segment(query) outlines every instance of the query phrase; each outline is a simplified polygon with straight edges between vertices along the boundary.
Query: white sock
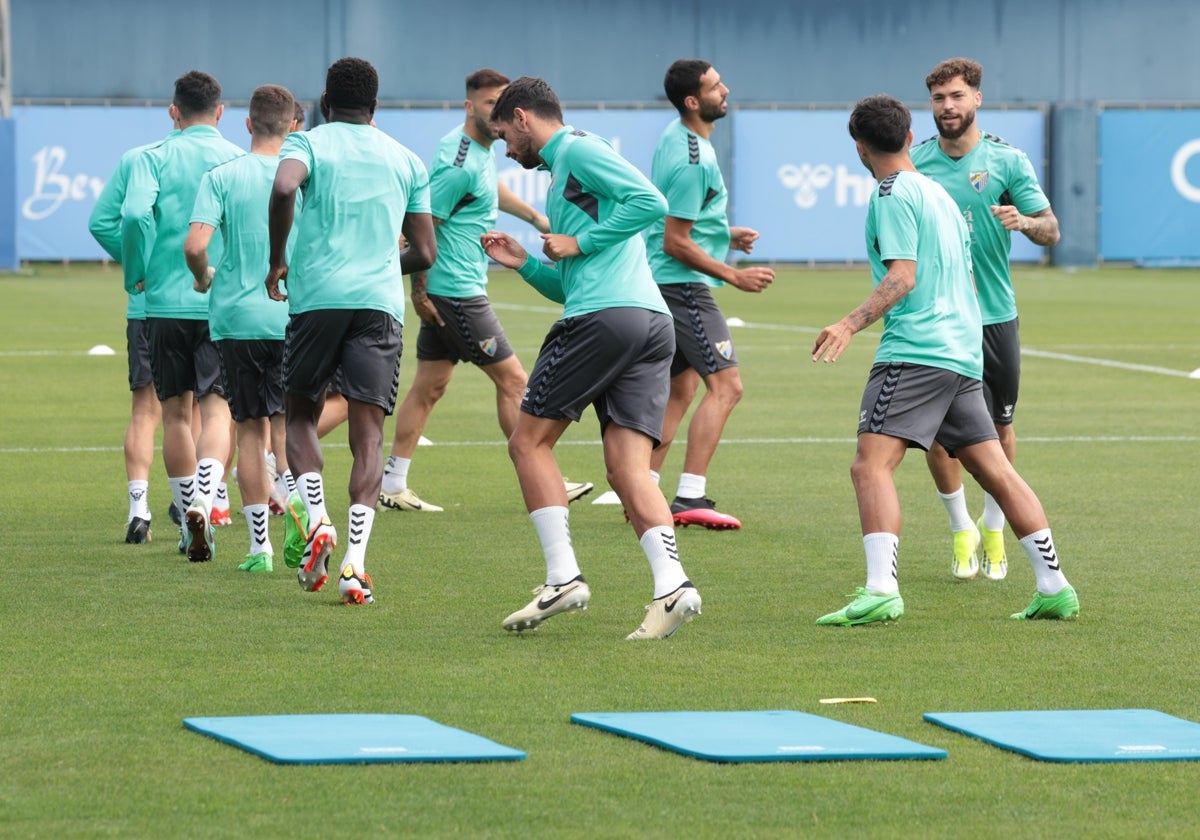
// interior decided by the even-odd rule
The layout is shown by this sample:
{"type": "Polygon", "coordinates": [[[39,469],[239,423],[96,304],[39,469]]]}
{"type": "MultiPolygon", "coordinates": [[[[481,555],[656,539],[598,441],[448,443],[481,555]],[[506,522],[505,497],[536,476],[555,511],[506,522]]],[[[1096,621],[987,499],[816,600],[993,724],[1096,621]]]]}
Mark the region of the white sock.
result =
{"type": "Polygon", "coordinates": [[[661,474],[653,470],[650,470],[650,475],[656,486],[660,484],[661,480],[661,474]]]}
{"type": "Polygon", "coordinates": [[[289,495],[297,490],[297,484],[290,468],[285,470],[281,477],[286,482],[286,491],[285,495],[289,495]]]}
{"type": "Polygon", "coordinates": [[[213,458],[203,458],[197,463],[195,499],[203,500],[206,510],[212,511],[214,497],[223,478],[224,466],[221,461],[213,458]]]}
{"type": "Polygon", "coordinates": [[[341,568],[345,568],[346,564],[352,564],[356,572],[365,571],[365,550],[370,537],[375,515],[375,508],[353,503],[349,509],[349,526],[347,548],[341,568]]]}
{"type": "Polygon", "coordinates": [[[325,504],[322,475],[316,471],[300,475],[297,480],[297,486],[309,518],[309,525],[310,529],[316,528],[319,523],[328,517],[325,504]]]}
{"type": "Polygon", "coordinates": [[[269,475],[278,475],[276,457],[274,452],[264,450],[264,459],[269,475]]]}
{"type": "Polygon", "coordinates": [[[151,517],[147,499],[148,491],[148,480],[134,480],[128,482],[129,512],[127,523],[136,517],[149,521],[151,517]]]}
{"type": "Polygon", "coordinates": [[[411,463],[411,459],[392,455],[387,458],[382,483],[382,491],[388,493],[398,493],[407,488],[407,477],[411,463]]]}
{"type": "Polygon", "coordinates": [[[898,535],[882,532],[877,532],[862,536],[867,562],[867,573],[866,590],[878,594],[893,594],[899,592],[897,567],[898,535]]]}
{"type": "Polygon", "coordinates": [[[547,570],[545,583],[549,585],[560,585],[568,582],[581,575],[570,537],[567,507],[550,506],[530,512],[530,518],[535,527],[542,547],[547,570]]]}
{"type": "Polygon", "coordinates": [[[679,560],[676,536],[672,526],[656,526],[645,531],[640,539],[640,543],[650,565],[654,581],[654,600],[672,593],[688,580],[679,560]]]}
{"type": "Polygon", "coordinates": [[[1004,513],[995,499],[989,494],[985,494],[984,499],[983,522],[983,526],[990,530],[1003,530],[1006,523],[1006,518],[1004,513]]]}
{"type": "Polygon", "coordinates": [[[279,475],[274,482],[275,494],[285,500],[291,493],[287,480],[284,475],[279,475]]]}
{"type": "Polygon", "coordinates": [[[691,474],[685,472],[680,475],[676,497],[688,499],[695,499],[704,498],[706,491],[706,476],[691,474]]]}
{"type": "Polygon", "coordinates": [[[218,484],[213,506],[222,510],[230,508],[228,493],[227,483],[223,481],[218,484]]]}
{"type": "Polygon", "coordinates": [[[942,494],[939,490],[938,494],[949,516],[951,531],[957,532],[971,529],[974,525],[966,504],[964,487],[960,486],[953,494],[942,494]]]}
{"type": "Polygon", "coordinates": [[[274,554],[269,538],[268,527],[269,507],[265,504],[244,505],[242,511],[246,519],[250,536],[250,545],[249,554],[254,555],[264,552],[274,554]]]}
{"type": "Polygon", "coordinates": [[[1028,555],[1036,577],[1038,591],[1044,594],[1054,594],[1068,585],[1068,581],[1062,573],[1050,529],[1046,528],[1032,533],[1021,539],[1020,543],[1028,555]]]}
{"type": "Polygon", "coordinates": [[[180,477],[168,477],[168,482],[171,488],[172,498],[181,515],[185,512],[194,500],[196,483],[194,474],[180,477]]]}

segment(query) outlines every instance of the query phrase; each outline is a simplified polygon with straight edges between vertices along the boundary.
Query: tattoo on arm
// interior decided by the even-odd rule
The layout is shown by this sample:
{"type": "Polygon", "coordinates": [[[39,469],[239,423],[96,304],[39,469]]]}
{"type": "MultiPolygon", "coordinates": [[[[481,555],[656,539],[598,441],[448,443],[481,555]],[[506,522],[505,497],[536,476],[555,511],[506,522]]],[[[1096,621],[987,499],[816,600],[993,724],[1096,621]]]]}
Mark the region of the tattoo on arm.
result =
{"type": "Polygon", "coordinates": [[[889,271],[881,280],[872,293],[860,306],[850,313],[847,319],[855,332],[861,331],[884,316],[912,287],[900,277],[889,271]]]}
{"type": "Polygon", "coordinates": [[[1042,246],[1053,246],[1059,241],[1060,237],[1057,219],[1049,209],[1027,217],[1028,221],[1023,231],[1026,237],[1035,244],[1042,246]]]}

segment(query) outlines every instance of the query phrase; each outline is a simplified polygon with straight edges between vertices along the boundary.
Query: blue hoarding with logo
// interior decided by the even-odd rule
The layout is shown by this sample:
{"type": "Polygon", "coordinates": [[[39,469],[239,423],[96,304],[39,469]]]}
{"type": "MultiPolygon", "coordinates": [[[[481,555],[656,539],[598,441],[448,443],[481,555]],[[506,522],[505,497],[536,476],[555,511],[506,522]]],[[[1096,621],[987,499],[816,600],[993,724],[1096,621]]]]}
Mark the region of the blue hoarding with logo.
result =
{"type": "MultiPolygon", "coordinates": [[[[866,260],[863,232],[867,204],[876,182],[859,160],[847,130],[850,110],[746,110],[737,111],[733,125],[733,218],[736,223],[757,229],[761,237],[754,248],[754,259],[787,262],[846,262],[866,260]]],[[[982,129],[1025,151],[1045,189],[1045,115],[1039,110],[980,110],[976,121],[982,129]]],[[[1014,261],[1037,261],[1044,251],[1023,236],[1014,235],[1011,257],[1014,261]]],[[[929,111],[914,111],[913,120],[914,143],[936,135],[936,129],[929,111]]]]}
{"type": "MultiPolygon", "coordinates": [[[[88,232],[88,219],[98,196],[125,150],[163,138],[171,129],[166,107],[44,106],[14,106],[13,117],[18,126],[16,142],[17,252],[21,260],[98,260],[108,257],[88,232]]],[[[230,140],[248,149],[250,140],[243,123],[248,112],[243,108],[226,108],[219,127],[230,140]]]]}
{"type": "Polygon", "coordinates": [[[1099,117],[1100,183],[1100,255],[1102,259],[1154,263],[1195,263],[1200,257],[1200,110],[1106,110],[1099,117]]]}

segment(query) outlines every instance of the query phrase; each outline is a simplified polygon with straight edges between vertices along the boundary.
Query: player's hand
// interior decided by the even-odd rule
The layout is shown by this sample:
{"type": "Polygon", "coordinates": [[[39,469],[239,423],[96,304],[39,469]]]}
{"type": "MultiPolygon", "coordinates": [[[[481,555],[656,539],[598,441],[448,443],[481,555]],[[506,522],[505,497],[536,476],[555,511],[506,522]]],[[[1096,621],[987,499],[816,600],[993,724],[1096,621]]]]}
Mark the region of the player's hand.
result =
{"type": "Polygon", "coordinates": [[[754,266],[736,270],[734,276],[730,283],[739,289],[749,292],[760,293],[773,282],[775,275],[773,269],[763,266],[754,266]]]}
{"type": "Polygon", "coordinates": [[[556,262],[562,259],[577,256],[582,253],[575,237],[564,234],[548,233],[542,233],[541,237],[544,243],[543,252],[550,260],[556,262]]]}
{"type": "Polygon", "coordinates": [[[278,301],[285,301],[289,298],[279,287],[280,282],[286,281],[289,267],[285,264],[280,266],[271,268],[268,274],[265,282],[270,299],[278,301]]]}
{"type": "Polygon", "coordinates": [[[523,265],[528,256],[528,252],[511,236],[500,231],[493,230],[482,235],[481,244],[488,257],[499,264],[512,269],[518,269],[523,265]]]}
{"type": "Polygon", "coordinates": [[[144,293],[145,289],[145,280],[140,280],[135,285],[135,293],[144,293]]]}
{"type": "Polygon", "coordinates": [[[201,293],[207,293],[211,287],[213,278],[215,275],[215,268],[209,265],[205,271],[203,278],[194,276],[194,291],[201,293]]]}
{"type": "Polygon", "coordinates": [[[545,214],[537,213],[530,223],[533,227],[541,233],[550,233],[550,223],[548,218],[545,214]]]}
{"type": "Polygon", "coordinates": [[[445,327],[444,322],[437,309],[426,293],[422,292],[411,296],[414,309],[421,321],[437,327],[445,327]]]}
{"type": "Polygon", "coordinates": [[[752,252],[755,242],[759,237],[759,233],[752,229],[745,227],[738,227],[730,226],[730,246],[732,249],[742,251],[748,254],[752,252]]]}
{"type": "Polygon", "coordinates": [[[1023,228],[1024,221],[1025,217],[1013,206],[1009,205],[998,206],[994,205],[990,207],[992,214],[1002,225],[1006,230],[1011,231],[1020,232],[1023,228]]]}
{"type": "Polygon", "coordinates": [[[836,362],[850,343],[854,332],[843,320],[823,329],[815,341],[812,353],[812,362],[824,361],[828,363],[836,362]]]}

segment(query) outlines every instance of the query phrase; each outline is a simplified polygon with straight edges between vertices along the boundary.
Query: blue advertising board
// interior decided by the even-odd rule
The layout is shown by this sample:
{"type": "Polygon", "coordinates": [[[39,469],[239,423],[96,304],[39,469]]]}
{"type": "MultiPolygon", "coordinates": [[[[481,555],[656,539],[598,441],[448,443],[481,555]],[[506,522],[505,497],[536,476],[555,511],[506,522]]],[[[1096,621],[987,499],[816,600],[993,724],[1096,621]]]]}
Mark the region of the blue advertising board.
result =
{"type": "MultiPolygon", "coordinates": [[[[15,106],[12,115],[18,127],[16,140],[17,254],[22,260],[99,260],[108,257],[88,232],[88,218],[99,194],[123,153],[130,148],[149,143],[168,134],[171,124],[166,107],[44,106],[15,106]]],[[[249,149],[249,138],[244,125],[246,108],[226,108],[219,127],[231,141],[249,149]]]]}
{"type": "Polygon", "coordinates": [[[1129,260],[1151,264],[1192,263],[1200,260],[1200,131],[1200,110],[1105,110],[1099,118],[1100,185],[1100,257],[1106,260],[1129,260]]]}
{"type": "MultiPolygon", "coordinates": [[[[850,110],[742,110],[735,113],[733,124],[733,175],[731,188],[734,223],[758,229],[761,237],[754,248],[754,259],[785,262],[849,262],[865,260],[863,232],[867,204],[876,182],[859,160],[847,130],[850,110]]],[[[980,127],[1025,151],[1045,186],[1045,115],[1039,110],[979,110],[977,120],[980,127]]],[[[1044,251],[1019,235],[1013,237],[1011,256],[1013,261],[1038,261],[1044,251]]],[[[913,111],[914,142],[936,135],[930,111],[913,111]]]]}
{"type": "Polygon", "coordinates": [[[17,228],[16,213],[15,170],[15,146],[16,126],[15,121],[10,118],[2,118],[0,122],[0,271],[14,270],[19,267],[16,245],[17,228]]]}

